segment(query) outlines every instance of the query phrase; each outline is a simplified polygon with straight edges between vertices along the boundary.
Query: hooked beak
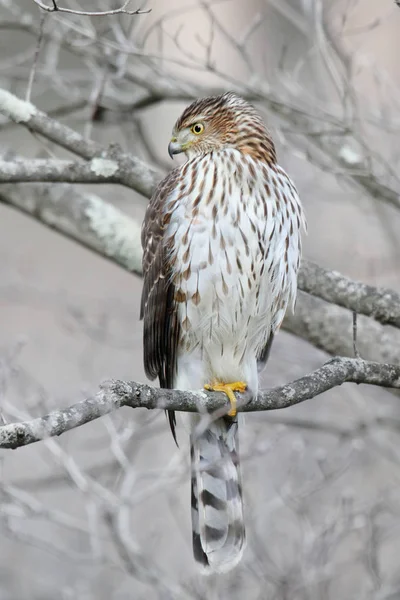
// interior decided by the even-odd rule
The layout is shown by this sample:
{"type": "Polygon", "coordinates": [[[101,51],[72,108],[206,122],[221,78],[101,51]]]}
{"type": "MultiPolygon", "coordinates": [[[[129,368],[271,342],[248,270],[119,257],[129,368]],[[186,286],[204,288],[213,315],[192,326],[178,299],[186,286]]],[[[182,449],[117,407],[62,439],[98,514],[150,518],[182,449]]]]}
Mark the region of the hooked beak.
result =
{"type": "Polygon", "coordinates": [[[176,138],[174,137],[173,137],[170,142],[168,146],[168,153],[172,160],[173,156],[174,155],[183,152],[183,148],[182,148],[181,144],[178,143],[176,138]]]}

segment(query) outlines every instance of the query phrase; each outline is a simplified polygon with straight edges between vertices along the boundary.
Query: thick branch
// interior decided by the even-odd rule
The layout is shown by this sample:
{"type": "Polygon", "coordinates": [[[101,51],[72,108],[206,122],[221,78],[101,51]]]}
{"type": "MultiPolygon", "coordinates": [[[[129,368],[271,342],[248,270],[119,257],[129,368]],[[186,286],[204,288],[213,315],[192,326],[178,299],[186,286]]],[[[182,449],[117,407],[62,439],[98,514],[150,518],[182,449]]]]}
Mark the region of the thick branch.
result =
{"type": "MultiPolygon", "coordinates": [[[[0,427],[0,448],[16,448],[42,440],[46,438],[59,435],[111,412],[123,406],[128,406],[132,408],[165,409],[192,412],[196,411],[209,412],[228,410],[225,394],[200,391],[196,392],[160,389],[133,382],[117,381],[105,383],[96,396],[82,401],[68,408],[52,412],[45,416],[24,422],[10,424],[0,427]]],[[[238,404],[239,410],[248,412],[280,409],[289,407],[314,397],[346,382],[361,383],[391,388],[400,388],[400,366],[378,363],[341,357],[336,357],[315,371],[289,384],[267,391],[261,391],[255,399],[246,402],[241,398],[238,404]]]]}
{"type": "Polygon", "coordinates": [[[298,279],[299,289],[327,301],[349,309],[361,314],[369,316],[383,324],[388,324],[400,328],[400,295],[389,288],[377,288],[373,286],[353,281],[336,271],[330,271],[312,262],[303,260],[298,279]]]}
{"type": "Polygon", "coordinates": [[[142,271],[142,251],[140,239],[140,225],[133,219],[99,197],[90,193],[84,193],[75,186],[68,184],[60,184],[56,185],[47,183],[38,184],[5,184],[0,186],[0,203],[8,204],[31,216],[42,223],[73,239],[131,272],[135,272],[140,275],[142,271]]]}

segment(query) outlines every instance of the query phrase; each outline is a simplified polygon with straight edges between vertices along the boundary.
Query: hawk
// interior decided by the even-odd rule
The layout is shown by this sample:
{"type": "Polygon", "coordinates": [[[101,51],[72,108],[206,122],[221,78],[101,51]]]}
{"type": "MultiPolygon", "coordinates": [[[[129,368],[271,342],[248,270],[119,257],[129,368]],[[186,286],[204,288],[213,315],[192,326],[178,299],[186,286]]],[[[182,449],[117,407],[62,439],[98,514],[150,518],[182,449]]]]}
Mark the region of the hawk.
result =
{"type": "MultiPolygon", "coordinates": [[[[188,161],[169,173],[159,185],[149,203],[142,228],[143,262],[144,281],[140,314],[144,321],[144,367],[149,379],[159,377],[160,387],[187,390],[203,388],[225,392],[230,402],[230,410],[226,415],[215,420],[199,433],[199,415],[191,415],[192,511],[193,548],[195,559],[208,569],[219,572],[228,571],[240,561],[245,545],[245,531],[238,454],[238,422],[235,392],[247,390],[255,397],[258,390],[258,372],[267,359],[274,335],[278,331],[288,305],[294,306],[301,249],[300,231],[305,227],[305,220],[296,188],[284,170],[277,164],[274,143],[255,107],[234,93],[198,99],[187,107],[175,125],[168,149],[170,156],[184,152],[188,161]]],[[[175,415],[169,412],[170,425],[175,439],[175,415]]]]}

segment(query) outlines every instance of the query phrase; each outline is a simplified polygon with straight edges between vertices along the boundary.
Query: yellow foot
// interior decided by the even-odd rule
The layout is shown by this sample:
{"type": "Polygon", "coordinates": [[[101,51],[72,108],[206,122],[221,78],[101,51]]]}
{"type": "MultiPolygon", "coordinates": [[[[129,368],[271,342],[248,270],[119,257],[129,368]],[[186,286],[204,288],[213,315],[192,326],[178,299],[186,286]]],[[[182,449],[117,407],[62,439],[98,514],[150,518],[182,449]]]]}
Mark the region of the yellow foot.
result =
{"type": "Polygon", "coordinates": [[[244,392],[247,388],[247,383],[240,381],[236,381],[238,382],[226,383],[217,382],[210,384],[206,384],[203,388],[209,391],[220,391],[225,393],[228,397],[230,402],[231,408],[227,415],[232,417],[236,416],[237,411],[236,406],[237,405],[236,398],[234,392],[244,392]]]}

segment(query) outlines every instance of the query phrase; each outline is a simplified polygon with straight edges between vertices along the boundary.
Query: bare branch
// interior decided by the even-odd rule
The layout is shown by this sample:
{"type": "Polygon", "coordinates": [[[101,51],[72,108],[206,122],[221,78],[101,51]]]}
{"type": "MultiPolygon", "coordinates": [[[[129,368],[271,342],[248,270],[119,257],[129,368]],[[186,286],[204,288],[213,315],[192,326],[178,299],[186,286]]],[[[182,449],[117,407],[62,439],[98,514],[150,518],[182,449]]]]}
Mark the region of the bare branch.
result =
{"type": "MultiPolygon", "coordinates": [[[[9,424],[0,427],[0,448],[16,448],[42,440],[48,437],[58,436],[124,406],[134,408],[163,409],[192,412],[196,411],[224,413],[228,411],[225,394],[201,391],[196,392],[154,388],[145,384],[115,380],[102,385],[96,396],[84,400],[67,408],[52,412],[45,416],[29,421],[9,424]]],[[[315,371],[289,384],[267,391],[261,391],[255,399],[246,402],[246,394],[242,395],[238,404],[238,409],[244,412],[283,409],[310,399],[346,382],[369,384],[390,388],[400,388],[400,365],[384,364],[343,357],[335,357],[315,371]]]]}
{"type": "Polygon", "coordinates": [[[119,166],[117,162],[113,160],[101,158],[93,158],[90,162],[86,163],[75,161],[43,159],[39,159],[19,160],[14,162],[8,161],[0,161],[0,179],[2,183],[46,182],[85,183],[89,184],[102,183],[119,183],[119,166]]]}
{"type": "MultiPolygon", "coordinates": [[[[334,356],[338,355],[353,356],[352,313],[348,310],[325,301],[300,291],[297,297],[295,313],[287,312],[283,324],[284,329],[306,340],[315,346],[334,356]]],[[[359,315],[357,321],[357,346],[361,356],[366,359],[386,363],[400,364],[400,330],[380,325],[380,324],[363,315],[359,315]]]]}
{"type": "Polygon", "coordinates": [[[121,14],[136,15],[147,14],[151,12],[151,9],[145,10],[140,9],[132,10],[127,9],[132,0],[128,0],[119,8],[106,11],[83,11],[70,9],[58,6],[55,0],[52,0],[52,6],[48,6],[39,0],[33,0],[33,2],[39,6],[43,10],[49,12],[59,12],[83,16],[99,17],[106,16],[121,14]]]}
{"type": "Polygon", "coordinates": [[[357,345],[357,313],[356,311],[352,311],[353,323],[353,344],[354,356],[357,358],[361,358],[357,345]]]}
{"type": "Polygon", "coordinates": [[[310,261],[303,261],[298,280],[299,289],[327,301],[371,317],[383,324],[388,324],[400,328],[400,295],[389,288],[379,288],[358,282],[353,281],[337,272],[326,269],[310,261]]]}
{"type": "MultiPolygon", "coordinates": [[[[131,188],[149,197],[160,178],[160,174],[154,169],[139,159],[123,152],[118,145],[111,145],[107,149],[93,141],[85,139],[81,134],[53,119],[30,103],[21,100],[4,89],[0,89],[0,112],[15,122],[23,125],[30,130],[43,136],[84,159],[91,160],[96,158],[114,162],[118,164],[118,182],[131,188]]],[[[99,167],[101,172],[101,163],[99,167]]]]}
{"type": "Polygon", "coordinates": [[[10,205],[33,217],[49,227],[73,239],[131,272],[142,274],[142,250],[140,240],[140,224],[94,194],[83,193],[74,186],[66,184],[53,185],[49,184],[12,184],[0,186],[0,202],[10,205]]]}
{"type": "Polygon", "coordinates": [[[43,14],[40,21],[39,34],[37,40],[34,58],[31,69],[28,82],[25,98],[26,102],[30,102],[32,90],[37,68],[39,55],[43,39],[43,34],[44,26],[46,18],[46,14],[43,14]]]}

